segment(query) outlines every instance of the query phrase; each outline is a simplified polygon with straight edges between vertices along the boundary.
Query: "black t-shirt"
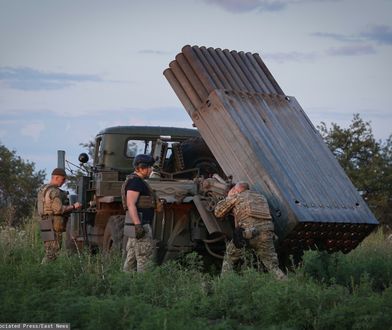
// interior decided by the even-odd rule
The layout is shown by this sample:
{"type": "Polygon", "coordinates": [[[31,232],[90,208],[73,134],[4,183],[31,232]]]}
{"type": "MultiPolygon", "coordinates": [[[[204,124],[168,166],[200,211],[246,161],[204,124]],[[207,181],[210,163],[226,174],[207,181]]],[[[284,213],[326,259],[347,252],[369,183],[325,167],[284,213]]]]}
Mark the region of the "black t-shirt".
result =
{"type": "MultiPolygon", "coordinates": [[[[135,176],[129,180],[125,188],[125,194],[127,194],[127,191],[130,190],[135,191],[140,193],[139,196],[151,196],[151,193],[147,185],[141,177],[135,176]]],[[[141,208],[137,207],[138,213],[142,213],[142,217],[141,221],[143,225],[146,224],[151,224],[154,216],[154,209],[153,207],[149,208],[141,208]]]]}

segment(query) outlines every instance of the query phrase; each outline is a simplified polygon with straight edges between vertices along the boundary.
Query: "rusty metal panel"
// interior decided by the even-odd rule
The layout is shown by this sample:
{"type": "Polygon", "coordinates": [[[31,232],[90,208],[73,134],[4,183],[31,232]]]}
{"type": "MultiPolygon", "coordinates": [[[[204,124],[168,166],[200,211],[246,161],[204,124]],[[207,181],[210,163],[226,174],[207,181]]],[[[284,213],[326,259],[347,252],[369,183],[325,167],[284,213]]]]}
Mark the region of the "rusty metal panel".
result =
{"type": "Polygon", "coordinates": [[[270,203],[275,221],[281,231],[291,223],[304,222],[377,223],[366,205],[332,154],[295,99],[277,95],[216,90],[212,92],[205,105],[192,114],[192,119],[225,173],[233,176],[234,181],[247,181],[255,188],[265,194],[270,203]]]}
{"type": "Polygon", "coordinates": [[[258,55],[254,54],[201,47],[186,46],[164,73],[226,175],[232,175],[235,181],[248,181],[253,188],[265,194],[268,200],[277,231],[282,241],[280,246],[291,250],[317,247],[331,251],[341,250],[346,253],[356,246],[378,223],[375,218],[294,97],[286,97],[258,55]]]}
{"type": "Polygon", "coordinates": [[[175,60],[170,63],[168,69],[163,72],[182,103],[188,112],[192,112],[196,109],[201,106],[211,92],[216,89],[223,89],[250,92],[256,92],[285,95],[258,54],[233,51],[194,46],[188,45],[182,48],[182,52],[177,55],[175,60]]]}

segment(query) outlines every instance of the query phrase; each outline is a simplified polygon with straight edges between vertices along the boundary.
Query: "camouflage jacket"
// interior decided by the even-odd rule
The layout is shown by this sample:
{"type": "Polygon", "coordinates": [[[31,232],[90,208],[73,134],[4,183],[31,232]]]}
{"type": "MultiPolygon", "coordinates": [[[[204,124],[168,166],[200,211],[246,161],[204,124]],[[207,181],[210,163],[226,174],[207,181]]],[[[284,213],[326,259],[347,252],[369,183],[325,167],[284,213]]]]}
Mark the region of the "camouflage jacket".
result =
{"type": "Polygon", "coordinates": [[[217,203],[214,212],[215,216],[219,218],[224,216],[232,210],[235,218],[236,226],[245,228],[262,224],[264,228],[273,230],[272,218],[269,209],[267,199],[261,194],[248,190],[242,192],[225,198],[217,203]]]}
{"type": "Polygon", "coordinates": [[[45,184],[39,189],[37,201],[38,205],[37,205],[39,216],[48,215],[63,215],[68,203],[68,198],[67,200],[66,192],[62,190],[56,186],[49,184],[45,184]]]}

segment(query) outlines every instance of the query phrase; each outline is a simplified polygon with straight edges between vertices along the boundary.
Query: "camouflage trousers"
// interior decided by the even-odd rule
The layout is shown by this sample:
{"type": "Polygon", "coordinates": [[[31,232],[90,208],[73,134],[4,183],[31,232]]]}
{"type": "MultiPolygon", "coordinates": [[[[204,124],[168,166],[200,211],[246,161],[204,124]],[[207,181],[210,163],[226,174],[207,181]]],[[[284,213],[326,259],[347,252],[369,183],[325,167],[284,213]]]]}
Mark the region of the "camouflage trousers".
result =
{"type": "Polygon", "coordinates": [[[153,263],[155,250],[154,247],[154,241],[151,237],[146,237],[139,239],[129,237],[126,246],[126,258],[123,267],[123,271],[128,272],[136,271],[139,272],[144,272],[148,266],[153,263]]]}
{"type": "Polygon", "coordinates": [[[56,240],[44,241],[45,254],[41,262],[41,264],[45,264],[55,260],[57,258],[61,248],[62,242],[62,232],[54,231],[55,239],[56,240]]]}
{"type": "MultiPolygon", "coordinates": [[[[274,246],[273,239],[274,231],[262,231],[261,233],[249,241],[250,248],[254,250],[259,261],[261,261],[264,266],[268,272],[272,273],[277,279],[285,279],[286,276],[279,267],[277,255],[274,246]]],[[[246,250],[245,248],[237,248],[231,240],[226,243],[226,252],[223,260],[222,267],[222,274],[223,274],[234,269],[234,265],[240,260],[245,258],[246,250]]]]}

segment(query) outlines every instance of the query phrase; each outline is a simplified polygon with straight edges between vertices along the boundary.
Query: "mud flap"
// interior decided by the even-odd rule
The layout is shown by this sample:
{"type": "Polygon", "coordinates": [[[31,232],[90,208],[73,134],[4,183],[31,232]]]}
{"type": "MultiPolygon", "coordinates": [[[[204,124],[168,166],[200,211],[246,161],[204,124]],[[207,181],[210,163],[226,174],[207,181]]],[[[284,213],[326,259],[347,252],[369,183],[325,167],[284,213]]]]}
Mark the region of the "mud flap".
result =
{"type": "Polygon", "coordinates": [[[54,234],[52,218],[46,218],[48,219],[41,220],[40,223],[41,238],[44,242],[47,241],[51,241],[55,240],[55,236],[54,234]]]}
{"type": "Polygon", "coordinates": [[[209,234],[218,233],[216,232],[220,233],[224,232],[220,225],[212,213],[207,211],[206,204],[205,206],[206,203],[200,199],[198,195],[194,196],[193,201],[205,225],[207,229],[209,234]]]}

